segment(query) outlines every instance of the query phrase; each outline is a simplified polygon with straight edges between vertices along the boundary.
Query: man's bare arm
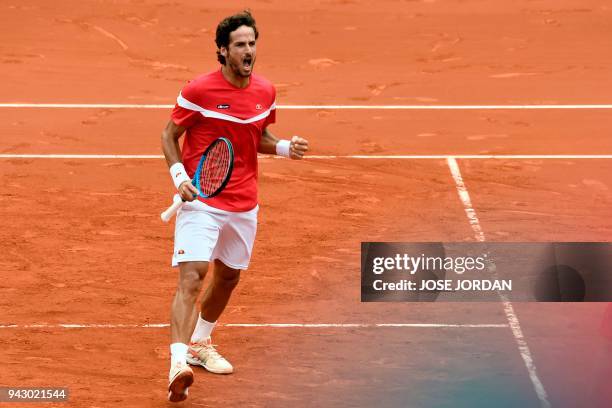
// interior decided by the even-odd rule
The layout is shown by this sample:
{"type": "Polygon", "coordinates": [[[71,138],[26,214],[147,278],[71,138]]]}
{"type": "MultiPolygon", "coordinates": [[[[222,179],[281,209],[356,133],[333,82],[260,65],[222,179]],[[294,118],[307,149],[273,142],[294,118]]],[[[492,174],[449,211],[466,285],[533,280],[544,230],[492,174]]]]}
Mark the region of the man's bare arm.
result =
{"type": "MultiPolygon", "coordinates": [[[[277,155],[276,145],[281,140],[276,137],[266,128],[262,135],[258,149],[258,153],[277,155]]],[[[289,158],[296,160],[302,159],[308,148],[308,142],[307,140],[297,136],[293,136],[290,143],[289,154],[289,158]]]]}
{"type": "MultiPolygon", "coordinates": [[[[171,119],[162,132],[161,140],[162,148],[168,167],[181,162],[181,153],[179,143],[178,141],[185,131],[185,128],[175,124],[171,119]]],[[[198,193],[197,189],[189,182],[183,182],[177,189],[182,199],[186,201],[193,201],[198,193]]]]}
{"type": "Polygon", "coordinates": [[[181,154],[178,141],[185,131],[185,128],[177,125],[170,119],[162,133],[161,139],[162,143],[162,148],[168,167],[172,166],[175,163],[180,162],[181,158],[181,154]]]}
{"type": "Polygon", "coordinates": [[[272,133],[269,132],[267,128],[263,132],[261,140],[259,145],[258,152],[264,154],[269,154],[273,155],[276,154],[276,144],[278,143],[279,139],[275,137],[272,133]]]}

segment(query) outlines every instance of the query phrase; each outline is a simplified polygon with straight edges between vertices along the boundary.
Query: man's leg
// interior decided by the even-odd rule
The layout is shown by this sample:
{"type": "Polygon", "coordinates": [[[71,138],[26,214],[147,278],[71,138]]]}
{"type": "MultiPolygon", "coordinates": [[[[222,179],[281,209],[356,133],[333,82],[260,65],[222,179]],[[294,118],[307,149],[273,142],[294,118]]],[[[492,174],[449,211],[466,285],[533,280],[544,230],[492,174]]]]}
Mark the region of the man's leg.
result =
{"type": "Polygon", "coordinates": [[[229,300],[234,289],[239,282],[241,270],[230,268],[218,259],[214,261],[214,271],[213,280],[206,290],[203,299],[201,307],[201,315],[204,320],[211,322],[216,322],[224,310],[229,300]]]}
{"type": "Polygon", "coordinates": [[[174,402],[183,401],[187,396],[188,388],[193,382],[193,373],[186,360],[189,340],[197,318],[197,311],[196,304],[208,266],[208,262],[184,262],[179,264],[180,269],[178,285],[172,305],[171,314],[171,367],[169,377],[169,392],[168,399],[174,402]]]}
{"type": "Polygon", "coordinates": [[[239,282],[240,274],[240,270],[229,267],[220,261],[215,259],[214,272],[212,281],[206,290],[203,299],[199,318],[191,339],[191,344],[188,356],[188,363],[196,365],[201,365],[209,371],[214,373],[223,374],[228,374],[234,371],[230,363],[221,356],[216,350],[212,344],[210,337],[217,320],[224,310],[231,296],[233,290],[239,282]]]}
{"type": "Polygon", "coordinates": [[[178,265],[180,269],[178,286],[172,304],[171,329],[172,343],[179,343],[188,344],[197,320],[197,311],[196,302],[208,269],[208,262],[183,262],[178,265]]]}

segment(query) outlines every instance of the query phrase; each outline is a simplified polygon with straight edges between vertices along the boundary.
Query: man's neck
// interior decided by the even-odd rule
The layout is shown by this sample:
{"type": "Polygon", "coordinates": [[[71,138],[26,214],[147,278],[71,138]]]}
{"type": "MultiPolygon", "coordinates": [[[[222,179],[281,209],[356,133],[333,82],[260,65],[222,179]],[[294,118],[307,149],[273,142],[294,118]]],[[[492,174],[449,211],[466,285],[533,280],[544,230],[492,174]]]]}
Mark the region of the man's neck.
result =
{"type": "Polygon", "coordinates": [[[235,75],[227,66],[222,66],[221,70],[223,75],[225,79],[233,85],[238,88],[245,88],[249,85],[250,81],[250,77],[244,77],[235,75]]]}

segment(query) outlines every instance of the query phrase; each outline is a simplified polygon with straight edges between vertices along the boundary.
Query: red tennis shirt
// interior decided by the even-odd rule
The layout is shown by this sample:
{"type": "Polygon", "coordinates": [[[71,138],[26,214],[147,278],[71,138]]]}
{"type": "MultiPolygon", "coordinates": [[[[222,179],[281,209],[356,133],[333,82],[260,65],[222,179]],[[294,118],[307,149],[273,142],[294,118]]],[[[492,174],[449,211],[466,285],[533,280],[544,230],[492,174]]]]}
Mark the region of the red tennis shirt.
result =
{"type": "Polygon", "coordinates": [[[257,152],[263,131],[270,124],[275,122],[275,88],[271,83],[262,77],[252,74],[247,88],[238,88],[227,81],[220,70],[202,75],[187,83],[179,95],[171,116],[174,124],[187,128],[182,149],[182,161],[189,176],[193,178],[199,159],[206,148],[211,142],[220,137],[226,137],[231,141],[234,151],[234,167],[229,183],[219,195],[209,199],[197,198],[206,204],[223,210],[236,212],[252,210],[257,204],[257,177],[258,173],[257,152]]]}

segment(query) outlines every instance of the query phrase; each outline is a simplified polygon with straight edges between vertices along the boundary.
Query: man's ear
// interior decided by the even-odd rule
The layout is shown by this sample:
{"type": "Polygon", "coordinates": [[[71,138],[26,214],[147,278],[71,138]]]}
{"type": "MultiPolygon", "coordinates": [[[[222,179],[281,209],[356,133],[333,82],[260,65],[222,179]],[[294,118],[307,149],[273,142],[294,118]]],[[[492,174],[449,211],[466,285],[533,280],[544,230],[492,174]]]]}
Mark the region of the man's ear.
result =
{"type": "Polygon", "coordinates": [[[220,53],[223,57],[227,58],[227,53],[228,55],[227,48],[224,46],[222,46],[219,51],[220,51],[220,53]]]}

